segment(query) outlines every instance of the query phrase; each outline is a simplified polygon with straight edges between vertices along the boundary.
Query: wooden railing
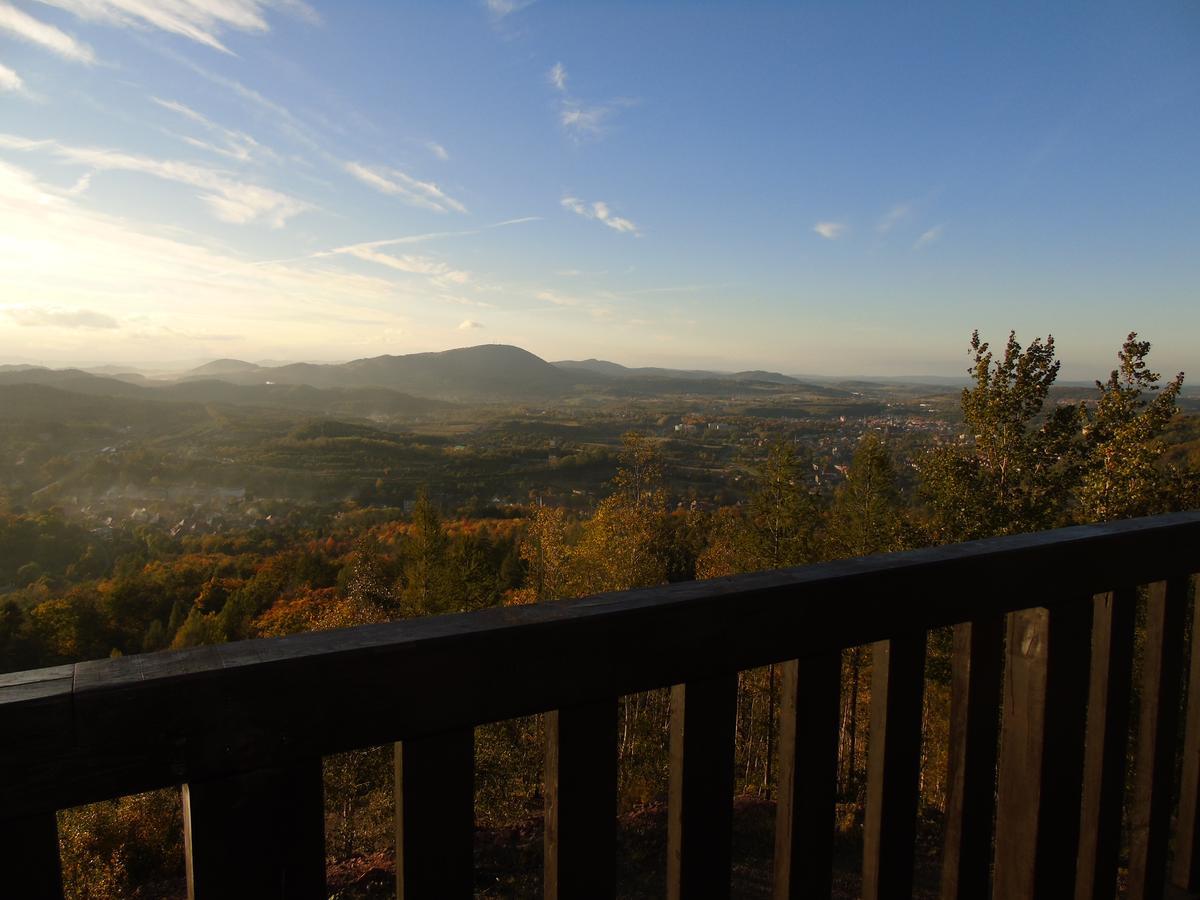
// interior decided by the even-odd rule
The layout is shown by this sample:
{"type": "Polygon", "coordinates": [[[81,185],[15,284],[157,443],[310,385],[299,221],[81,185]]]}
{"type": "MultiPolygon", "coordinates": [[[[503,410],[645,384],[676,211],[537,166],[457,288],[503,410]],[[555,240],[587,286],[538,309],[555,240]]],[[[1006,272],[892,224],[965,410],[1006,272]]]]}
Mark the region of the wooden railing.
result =
{"type": "Polygon", "coordinates": [[[863,870],[864,898],[911,896],[926,637],[930,628],[954,625],[951,719],[942,893],[943,898],[1111,898],[1115,895],[1123,810],[1128,812],[1130,898],[1161,898],[1169,883],[1194,892],[1200,884],[1200,628],[1192,629],[1191,674],[1182,672],[1189,578],[1200,566],[1200,511],[1053,531],[590,598],[92,662],[0,676],[0,896],[55,897],[62,895],[55,810],[174,784],[182,786],[189,891],[196,897],[325,897],[321,756],[389,742],[396,743],[397,882],[405,899],[467,897],[473,893],[473,728],[482,723],[547,712],[545,896],[608,897],[615,893],[618,697],[671,685],[668,893],[672,897],[728,897],[736,678],[739,670],[783,662],[775,866],[775,897],[828,897],[831,891],[841,650],[875,641],[863,870]],[[1125,792],[1136,605],[1143,584],[1147,593],[1134,781],[1125,792]],[[1177,762],[1183,770],[1174,816],[1177,762]]]}

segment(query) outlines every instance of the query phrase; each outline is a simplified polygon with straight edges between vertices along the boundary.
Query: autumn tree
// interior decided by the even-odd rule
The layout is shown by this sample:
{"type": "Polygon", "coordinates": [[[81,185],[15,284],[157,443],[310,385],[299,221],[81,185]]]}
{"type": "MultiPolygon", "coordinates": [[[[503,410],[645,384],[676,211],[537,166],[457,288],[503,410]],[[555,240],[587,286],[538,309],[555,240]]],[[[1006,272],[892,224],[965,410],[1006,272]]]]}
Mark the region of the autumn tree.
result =
{"type": "Polygon", "coordinates": [[[526,565],[526,585],[517,594],[517,602],[538,602],[564,598],[573,595],[573,549],[567,541],[567,514],[565,509],[539,503],[531,508],[524,535],[520,547],[520,558],[526,565]]]}
{"type": "Polygon", "coordinates": [[[666,567],[661,550],[666,512],[666,492],[663,486],[661,461],[652,443],[639,433],[631,432],[624,435],[620,466],[613,480],[614,492],[600,503],[591,519],[585,524],[581,541],[577,549],[577,571],[583,593],[628,589],[659,584],[666,580],[666,567]]]}

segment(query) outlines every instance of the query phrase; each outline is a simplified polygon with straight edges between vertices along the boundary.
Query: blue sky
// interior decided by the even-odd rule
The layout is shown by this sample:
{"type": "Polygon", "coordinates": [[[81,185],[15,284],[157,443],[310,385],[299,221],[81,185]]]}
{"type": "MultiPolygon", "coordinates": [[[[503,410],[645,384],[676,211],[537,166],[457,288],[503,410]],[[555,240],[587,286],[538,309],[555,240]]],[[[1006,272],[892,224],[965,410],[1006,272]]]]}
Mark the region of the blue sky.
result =
{"type": "Polygon", "coordinates": [[[1200,6],[1193,2],[1029,5],[517,2],[309,4],[286,0],[0,0],[0,361],[163,363],[217,357],[331,360],[495,342],[515,343],[549,359],[600,356],[617,362],[837,374],[961,373],[972,328],[995,340],[1054,333],[1070,378],[1104,374],[1127,330],[1154,341],[1153,362],[1166,372],[1200,367],[1200,6]]]}

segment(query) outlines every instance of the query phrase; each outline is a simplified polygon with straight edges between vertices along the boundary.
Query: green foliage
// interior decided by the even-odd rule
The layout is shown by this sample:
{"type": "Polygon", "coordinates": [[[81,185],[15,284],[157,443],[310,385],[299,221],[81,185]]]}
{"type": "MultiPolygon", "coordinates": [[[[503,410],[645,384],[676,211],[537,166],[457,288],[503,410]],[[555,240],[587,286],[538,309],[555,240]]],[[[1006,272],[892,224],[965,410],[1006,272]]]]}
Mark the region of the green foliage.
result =
{"type": "Polygon", "coordinates": [[[1100,396],[1096,403],[1082,411],[1084,443],[1081,479],[1077,490],[1081,516],[1088,521],[1098,521],[1143,515],[1170,507],[1179,492],[1175,474],[1159,465],[1164,449],[1157,440],[1176,413],[1176,402],[1183,385],[1183,372],[1179,374],[1160,391],[1159,374],[1150,370],[1146,361],[1151,346],[1148,341],[1138,341],[1136,333],[1130,333],[1118,354],[1119,367],[1113,370],[1107,382],[1096,382],[1100,396]]]}
{"type": "Polygon", "coordinates": [[[575,552],[576,581],[578,593],[591,593],[656,585],[666,580],[666,568],[663,550],[666,514],[666,492],[662,484],[662,465],[654,446],[640,433],[630,432],[624,436],[621,466],[613,480],[614,492],[599,503],[592,517],[584,524],[582,537],[575,552]]]}
{"type": "Polygon", "coordinates": [[[823,556],[821,521],[824,502],[820,496],[808,487],[810,463],[803,459],[791,444],[777,443],[770,448],[757,480],[745,515],[732,510],[721,510],[712,519],[708,546],[697,555],[696,575],[703,578],[798,565],[819,561],[823,556]]]}
{"type": "Polygon", "coordinates": [[[193,607],[172,641],[171,648],[175,649],[223,643],[227,640],[218,613],[204,613],[197,607],[193,607]]]}
{"type": "Polygon", "coordinates": [[[452,611],[453,599],[449,590],[450,575],[447,538],[442,526],[440,515],[424,491],[417,498],[412,517],[412,526],[406,546],[402,602],[406,615],[427,615],[452,611]]]}
{"type": "Polygon", "coordinates": [[[931,530],[936,541],[944,542],[1045,529],[1063,521],[1069,496],[1072,444],[1077,431],[1077,410],[1062,406],[1046,414],[1043,409],[1061,365],[1055,357],[1054,339],[1036,339],[1024,351],[1011,332],[1001,358],[996,357],[975,331],[971,341],[973,387],[963,390],[961,399],[966,433],[962,443],[934,448],[920,460],[921,489],[931,514],[931,530]]]}
{"type": "Polygon", "coordinates": [[[905,545],[904,519],[894,466],[886,441],[874,432],[868,432],[859,443],[843,484],[837,489],[830,513],[829,542],[832,554],[841,557],[855,557],[899,549],[905,545]]]}
{"type": "Polygon", "coordinates": [[[750,503],[748,520],[753,569],[771,569],[813,562],[820,558],[819,541],[820,499],[808,486],[809,478],[806,471],[811,465],[798,454],[794,446],[781,443],[771,446],[750,503]]]}

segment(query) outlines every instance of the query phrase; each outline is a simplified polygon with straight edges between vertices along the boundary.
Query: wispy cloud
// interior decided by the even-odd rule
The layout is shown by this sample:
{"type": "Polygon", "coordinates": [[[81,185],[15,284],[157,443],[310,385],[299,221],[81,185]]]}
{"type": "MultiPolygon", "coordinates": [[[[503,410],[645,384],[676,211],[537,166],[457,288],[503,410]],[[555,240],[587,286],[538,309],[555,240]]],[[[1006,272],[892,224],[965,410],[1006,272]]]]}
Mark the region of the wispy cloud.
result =
{"type": "Polygon", "coordinates": [[[451,210],[460,213],[466,213],[467,209],[461,202],[449,196],[434,183],[415,179],[402,171],[391,167],[370,167],[357,162],[345,162],[344,167],[347,172],[365,184],[383,193],[398,197],[411,205],[443,213],[451,210]]]}
{"type": "Polygon", "coordinates": [[[558,306],[569,307],[578,306],[585,302],[581,298],[565,295],[549,290],[543,290],[536,293],[535,297],[540,300],[551,303],[558,306]]]}
{"type": "Polygon", "coordinates": [[[828,221],[817,222],[813,227],[813,231],[822,237],[828,240],[835,240],[844,235],[848,231],[848,226],[843,223],[828,221]]]}
{"type": "Polygon", "coordinates": [[[567,101],[560,112],[560,124],[570,133],[577,137],[588,136],[601,136],[604,132],[604,126],[612,111],[611,107],[600,105],[589,106],[573,101],[567,101]]]}
{"type": "Polygon", "coordinates": [[[67,329],[115,329],[120,326],[116,319],[106,314],[86,309],[71,310],[55,309],[46,309],[24,306],[17,306],[6,309],[8,317],[19,325],[27,327],[51,327],[67,329]]]}
{"type": "Polygon", "coordinates": [[[577,140],[600,137],[605,133],[609,121],[618,108],[636,105],[637,101],[629,98],[620,98],[601,103],[584,101],[568,93],[568,75],[565,65],[561,62],[556,62],[546,74],[547,81],[560,95],[558,114],[560,125],[569,135],[577,140]]]}
{"type": "Polygon", "coordinates": [[[0,92],[19,92],[23,91],[24,83],[20,76],[13,70],[0,63],[0,92]]]}
{"type": "Polygon", "coordinates": [[[914,249],[921,249],[939,240],[945,228],[945,224],[943,223],[929,229],[920,235],[914,245],[914,249]]]}
{"type": "Polygon", "coordinates": [[[908,204],[897,204],[887,211],[879,220],[876,227],[878,232],[885,235],[903,220],[909,216],[911,212],[911,206],[908,204]]]}
{"type": "Polygon", "coordinates": [[[588,203],[574,197],[562,197],[561,206],[583,217],[598,221],[615,230],[622,233],[630,233],[636,236],[641,236],[637,226],[630,220],[619,216],[613,215],[607,203],[603,201],[596,201],[588,203]]]}
{"type": "Polygon", "coordinates": [[[223,147],[188,136],[179,136],[188,144],[240,162],[247,162],[259,156],[276,160],[279,156],[246,133],[222,126],[180,102],[152,97],[152,101],[162,107],[175,113],[217,135],[222,139],[223,147]]]}
{"type": "Polygon", "coordinates": [[[406,273],[425,276],[440,286],[461,285],[470,281],[470,273],[453,268],[444,262],[430,257],[409,254],[395,255],[380,252],[377,247],[370,244],[360,244],[338,248],[333,254],[346,255],[406,273]]]}
{"type": "Polygon", "coordinates": [[[310,22],[320,21],[316,12],[301,0],[40,0],[44,3],[64,9],[83,19],[120,27],[139,28],[155,28],[184,37],[224,53],[231,53],[218,36],[227,30],[261,34],[269,30],[266,14],[267,8],[274,7],[310,22]]]}
{"type": "Polygon", "coordinates": [[[475,320],[468,319],[461,322],[458,326],[458,330],[466,331],[480,329],[485,327],[483,324],[475,320]]]}
{"type": "Polygon", "coordinates": [[[0,0],[0,31],[6,31],[25,41],[39,46],[72,61],[87,63],[94,63],[94,55],[91,48],[54,26],[32,17],[4,0],[0,0]]]}
{"type": "Polygon", "coordinates": [[[478,228],[455,231],[432,232],[398,237],[381,239],[333,249],[312,254],[315,258],[350,252],[355,248],[377,249],[382,247],[415,244],[444,239],[478,235],[488,230],[539,221],[541,217],[531,216],[511,219],[498,222],[478,228]]]}
{"type": "Polygon", "coordinates": [[[47,151],[61,161],[82,166],[92,171],[122,171],[139,173],[200,189],[199,199],[207,205],[215,217],[225,222],[244,224],[261,221],[273,227],[281,227],[292,217],[310,208],[306,202],[271,189],[233,179],[222,172],[190,163],[171,160],[162,160],[100,148],[77,147],[63,144],[53,140],[36,140],[0,133],[0,149],[24,151],[47,151]]]}
{"type": "MultiPolygon", "coordinates": [[[[426,292],[409,291],[393,279],[364,275],[305,260],[294,263],[252,261],[236,252],[216,248],[211,241],[157,225],[140,226],[126,217],[108,216],[44,184],[31,173],[0,158],[0,233],[5,236],[3,257],[7,265],[0,265],[0,297],[21,298],[22,308],[72,315],[92,311],[120,322],[119,328],[101,327],[103,319],[56,320],[61,324],[91,322],[92,329],[45,328],[37,342],[43,353],[69,353],[77,356],[122,355],[141,334],[158,335],[149,354],[163,359],[206,352],[193,341],[215,339],[215,335],[253,335],[246,344],[223,350],[222,355],[249,353],[302,355],[328,353],[331,346],[345,347],[357,341],[377,347],[385,330],[403,323],[404,309],[419,309],[426,292]]],[[[18,347],[27,340],[13,334],[20,326],[0,309],[0,336],[7,330],[6,346],[18,347]]]]}
{"type": "Polygon", "coordinates": [[[532,5],[537,0],[485,0],[485,6],[494,18],[501,19],[532,5]]]}
{"type": "Polygon", "coordinates": [[[438,159],[444,161],[449,160],[449,154],[444,146],[434,141],[428,141],[426,144],[427,149],[438,159]]]}

